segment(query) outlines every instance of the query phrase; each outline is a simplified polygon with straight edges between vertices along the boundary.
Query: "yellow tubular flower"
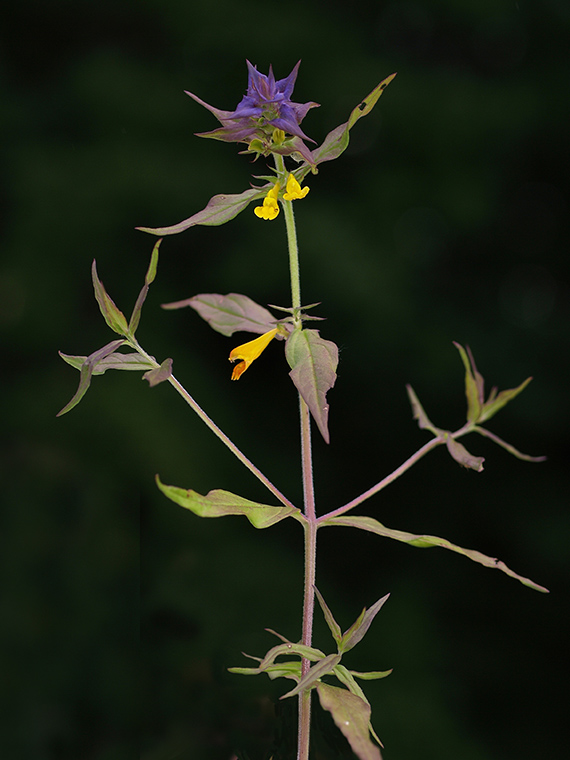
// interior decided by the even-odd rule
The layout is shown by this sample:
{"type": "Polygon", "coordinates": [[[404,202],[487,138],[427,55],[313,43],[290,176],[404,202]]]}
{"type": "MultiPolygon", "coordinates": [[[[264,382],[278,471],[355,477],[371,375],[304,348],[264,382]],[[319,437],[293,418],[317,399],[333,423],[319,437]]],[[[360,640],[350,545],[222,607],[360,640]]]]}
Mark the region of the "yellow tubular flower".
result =
{"type": "Polygon", "coordinates": [[[286,191],[283,196],[284,200],[292,201],[292,200],[304,198],[308,193],[310,189],[308,186],[302,188],[297,180],[294,175],[290,173],[288,178],[286,187],[286,191]]]}
{"type": "Polygon", "coordinates": [[[278,332],[278,327],[249,342],[234,348],[229,355],[229,361],[234,361],[241,360],[233,369],[231,380],[238,380],[251,364],[254,360],[258,358],[278,332]]]}
{"type": "Polygon", "coordinates": [[[278,196],[280,187],[277,182],[267,194],[263,201],[263,205],[254,208],[254,213],[260,218],[266,220],[272,220],[276,218],[279,213],[278,196]]]}

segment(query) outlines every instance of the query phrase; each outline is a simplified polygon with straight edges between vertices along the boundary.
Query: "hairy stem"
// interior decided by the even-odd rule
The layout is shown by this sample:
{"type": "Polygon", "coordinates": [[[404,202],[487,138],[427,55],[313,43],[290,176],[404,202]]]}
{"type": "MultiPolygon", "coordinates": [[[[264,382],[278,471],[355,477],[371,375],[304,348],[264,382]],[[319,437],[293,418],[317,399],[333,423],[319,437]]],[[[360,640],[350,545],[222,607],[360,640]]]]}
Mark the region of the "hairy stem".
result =
{"type": "MultiPolygon", "coordinates": [[[[301,454],[305,517],[304,530],[304,585],[302,635],[302,644],[311,647],[314,609],[314,592],[316,568],[316,544],[317,526],[315,506],[309,409],[303,398],[299,395],[301,439],[301,454]]],[[[292,201],[282,201],[288,244],[293,320],[295,328],[302,328],[300,274],[297,238],[292,201]]],[[[307,690],[299,694],[299,712],[297,760],[309,760],[311,701],[311,691],[307,690]]],[[[277,172],[282,178],[285,170],[283,157],[275,155],[277,172]]],[[[309,660],[302,659],[302,675],[306,674],[310,666],[309,660]]]]}

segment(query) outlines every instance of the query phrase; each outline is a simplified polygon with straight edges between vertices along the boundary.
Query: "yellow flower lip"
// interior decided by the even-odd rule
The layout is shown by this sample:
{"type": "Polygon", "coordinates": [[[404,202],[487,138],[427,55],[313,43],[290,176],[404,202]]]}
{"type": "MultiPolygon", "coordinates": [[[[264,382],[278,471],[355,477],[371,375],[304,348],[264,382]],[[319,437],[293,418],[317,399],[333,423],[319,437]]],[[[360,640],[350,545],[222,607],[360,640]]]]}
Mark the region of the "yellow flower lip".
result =
{"type": "Polygon", "coordinates": [[[279,183],[276,183],[268,192],[263,201],[263,205],[254,208],[254,213],[260,218],[266,220],[274,220],[279,214],[278,196],[280,188],[279,183]]]}
{"type": "Polygon", "coordinates": [[[240,360],[234,367],[232,373],[231,380],[238,380],[241,376],[248,368],[254,360],[258,358],[278,332],[277,327],[253,340],[236,347],[230,352],[229,359],[232,362],[240,360]]]}
{"type": "Polygon", "coordinates": [[[284,200],[289,200],[289,201],[305,198],[310,189],[308,186],[301,188],[300,184],[292,173],[290,173],[287,180],[286,191],[283,196],[284,200]]]}

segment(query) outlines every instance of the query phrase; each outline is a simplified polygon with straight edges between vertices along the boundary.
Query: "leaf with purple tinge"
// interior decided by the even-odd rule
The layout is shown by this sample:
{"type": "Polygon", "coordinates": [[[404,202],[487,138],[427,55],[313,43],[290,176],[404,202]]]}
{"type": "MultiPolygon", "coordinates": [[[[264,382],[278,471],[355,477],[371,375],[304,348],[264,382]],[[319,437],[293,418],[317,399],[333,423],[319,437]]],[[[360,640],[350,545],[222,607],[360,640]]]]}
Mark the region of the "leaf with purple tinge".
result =
{"type": "Polygon", "coordinates": [[[365,608],[355,622],[343,635],[339,647],[339,651],[344,652],[348,651],[358,644],[366,634],[374,618],[389,597],[388,593],[368,609],[365,608]]]}
{"type": "Polygon", "coordinates": [[[320,681],[316,688],[322,708],[331,713],[335,723],[348,741],[353,751],[360,760],[381,760],[380,749],[371,741],[369,730],[371,710],[370,705],[363,700],[346,689],[333,686],[320,681]]]}
{"type": "Polygon", "coordinates": [[[329,526],[337,526],[352,527],[368,531],[384,537],[391,538],[421,548],[428,548],[436,546],[442,547],[463,555],[474,561],[487,567],[498,569],[527,586],[541,592],[548,593],[548,589],[514,572],[501,561],[483,554],[475,550],[464,549],[442,538],[429,535],[413,534],[402,531],[387,528],[379,522],[370,517],[347,515],[342,515],[323,520],[320,527],[329,526]]]}
{"type": "Polygon", "coordinates": [[[478,457],[473,455],[460,443],[449,435],[446,437],[446,446],[453,459],[465,468],[472,469],[478,472],[482,472],[484,468],[483,467],[484,457],[478,457]]]}
{"type": "Polygon", "coordinates": [[[190,306],[215,330],[226,336],[230,336],[235,332],[242,331],[263,334],[275,327],[276,319],[268,310],[261,306],[245,295],[234,293],[223,295],[215,293],[202,294],[180,301],[161,305],[166,309],[177,309],[190,306]]]}
{"type": "Polygon", "coordinates": [[[342,632],[331,611],[320,592],[315,585],[314,589],[316,596],[330,631],[336,644],[339,645],[342,639],[342,632]]]}
{"type": "Polygon", "coordinates": [[[414,419],[418,420],[418,425],[420,429],[427,429],[437,434],[438,430],[429,419],[411,385],[407,383],[406,388],[412,409],[414,419]]]}
{"type": "MultiPolygon", "coordinates": [[[[382,81],[358,106],[353,109],[347,122],[337,127],[328,134],[322,144],[312,151],[312,157],[315,164],[319,164],[326,161],[334,160],[340,156],[348,146],[349,142],[349,134],[351,129],[360,118],[370,113],[385,89],[395,77],[397,73],[393,73],[382,81]]],[[[310,169],[309,165],[304,170],[302,176],[304,176],[310,169]]]]}
{"type": "MultiPolygon", "coordinates": [[[[80,381],[76,392],[70,401],[56,416],[61,416],[69,411],[78,404],[88,390],[95,367],[118,348],[126,342],[120,338],[110,343],[86,357],[69,357],[72,358],[83,358],[84,360],[79,368],[80,370],[80,381]]],[[[62,355],[64,359],[74,366],[66,357],[62,355]]]]}
{"type": "Polygon", "coordinates": [[[139,324],[143,304],[146,299],[150,286],[156,277],[159,249],[162,239],[159,239],[154,246],[152,251],[150,263],[145,276],[145,282],[139,294],[129,322],[129,330],[133,337],[139,324]]]}
{"type": "Polygon", "coordinates": [[[297,517],[301,513],[297,508],[281,506],[271,506],[254,502],[220,489],[213,490],[204,496],[192,490],[163,484],[157,474],[156,481],[159,489],[171,500],[201,517],[212,518],[233,515],[245,515],[253,526],[259,529],[267,528],[290,516],[297,517]]]}
{"type": "Polygon", "coordinates": [[[279,698],[284,699],[296,695],[309,688],[313,687],[323,676],[333,672],[335,666],[339,664],[341,659],[341,654],[332,654],[327,656],[313,665],[294,688],[279,698]]]}
{"type": "Polygon", "coordinates": [[[292,332],[287,340],[285,348],[286,357],[291,369],[290,376],[297,389],[307,405],[325,441],[329,443],[328,418],[329,406],[326,399],[326,393],[333,387],[336,380],[336,369],[338,365],[338,347],[332,342],[321,338],[317,330],[299,329],[292,332]]]}
{"type": "Polygon", "coordinates": [[[160,366],[147,371],[142,377],[149,382],[150,387],[153,387],[167,380],[172,374],[172,358],[168,358],[162,362],[160,366]]]}
{"type": "MultiPolygon", "coordinates": [[[[144,371],[154,369],[154,364],[140,354],[132,352],[128,353],[123,353],[117,352],[109,355],[99,360],[93,365],[92,372],[93,375],[100,375],[105,373],[108,369],[138,371],[144,371]]],[[[80,370],[88,357],[86,356],[69,355],[59,352],[60,357],[71,366],[80,370]]],[[[124,341],[115,341],[123,345],[124,341]]]]}
{"type": "Polygon", "coordinates": [[[219,194],[212,197],[205,208],[180,223],[171,226],[158,228],[142,227],[136,227],[137,230],[160,236],[176,234],[196,225],[217,226],[225,223],[236,217],[240,213],[253,201],[265,196],[270,186],[262,188],[251,188],[240,194],[219,194]]]}

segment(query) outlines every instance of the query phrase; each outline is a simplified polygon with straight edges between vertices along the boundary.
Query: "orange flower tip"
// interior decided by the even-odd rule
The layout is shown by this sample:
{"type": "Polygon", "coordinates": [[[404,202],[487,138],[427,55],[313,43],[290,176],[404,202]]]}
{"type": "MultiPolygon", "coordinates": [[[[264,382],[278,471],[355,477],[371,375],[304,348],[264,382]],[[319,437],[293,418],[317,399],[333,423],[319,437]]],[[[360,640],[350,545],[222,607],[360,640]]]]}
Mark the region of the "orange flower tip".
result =
{"type": "Polygon", "coordinates": [[[247,366],[245,361],[242,361],[235,365],[232,372],[231,379],[233,381],[239,380],[244,371],[246,370],[247,366]]]}
{"type": "Polygon", "coordinates": [[[275,328],[249,342],[236,347],[230,352],[229,361],[235,361],[242,360],[233,369],[231,379],[236,381],[251,364],[254,361],[258,358],[278,332],[278,328],[275,328]]]}

